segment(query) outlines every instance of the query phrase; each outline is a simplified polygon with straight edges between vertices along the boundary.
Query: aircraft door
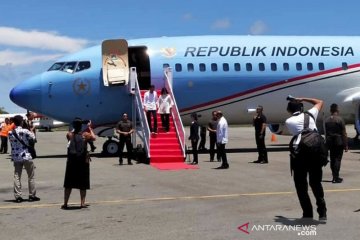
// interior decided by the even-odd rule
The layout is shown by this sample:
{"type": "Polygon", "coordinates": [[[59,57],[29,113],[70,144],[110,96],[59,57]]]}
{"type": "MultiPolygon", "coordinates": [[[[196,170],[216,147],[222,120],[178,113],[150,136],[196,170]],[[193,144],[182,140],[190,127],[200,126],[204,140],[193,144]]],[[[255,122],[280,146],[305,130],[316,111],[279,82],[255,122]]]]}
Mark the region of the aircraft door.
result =
{"type": "Polygon", "coordinates": [[[129,80],[129,75],[128,52],[128,44],[126,40],[122,39],[113,39],[109,40],[102,41],[102,56],[103,82],[105,86],[118,85],[127,85],[129,80]]]}

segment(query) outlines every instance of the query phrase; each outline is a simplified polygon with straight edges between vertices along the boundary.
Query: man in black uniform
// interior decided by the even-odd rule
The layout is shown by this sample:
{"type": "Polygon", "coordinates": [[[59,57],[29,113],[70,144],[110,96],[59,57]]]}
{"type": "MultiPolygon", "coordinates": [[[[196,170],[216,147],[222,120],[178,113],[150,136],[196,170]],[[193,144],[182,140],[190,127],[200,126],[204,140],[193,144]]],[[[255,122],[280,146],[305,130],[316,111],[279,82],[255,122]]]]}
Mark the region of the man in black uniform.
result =
{"type": "Polygon", "coordinates": [[[344,149],[346,152],[348,151],[347,136],[344,120],[339,116],[339,110],[337,104],[333,103],[330,107],[331,116],[330,116],[325,120],[326,138],[326,143],[330,152],[330,165],[333,177],[332,183],[340,183],[344,180],[339,177],[339,173],[344,149]]]}
{"type": "MultiPolygon", "coordinates": [[[[215,151],[216,139],[216,131],[218,122],[217,119],[217,111],[213,111],[212,114],[212,119],[209,121],[207,129],[209,131],[210,145],[210,160],[211,162],[214,161],[215,154],[216,150],[215,151]]],[[[217,155],[217,160],[220,161],[218,154],[217,155]]]]}
{"type": "Polygon", "coordinates": [[[268,163],[268,159],[267,150],[265,144],[266,123],[266,118],[264,114],[263,113],[263,107],[259,105],[256,109],[256,114],[253,119],[253,125],[255,128],[255,137],[257,146],[258,154],[258,160],[254,161],[254,163],[266,164],[268,163]]]}
{"type": "Polygon", "coordinates": [[[119,165],[123,165],[123,160],[122,158],[124,146],[126,144],[128,163],[130,165],[132,165],[131,160],[133,147],[131,141],[131,135],[134,131],[132,123],[128,118],[128,117],[127,113],[123,113],[122,120],[119,121],[117,125],[116,131],[119,135],[120,140],[119,145],[119,165]]]}

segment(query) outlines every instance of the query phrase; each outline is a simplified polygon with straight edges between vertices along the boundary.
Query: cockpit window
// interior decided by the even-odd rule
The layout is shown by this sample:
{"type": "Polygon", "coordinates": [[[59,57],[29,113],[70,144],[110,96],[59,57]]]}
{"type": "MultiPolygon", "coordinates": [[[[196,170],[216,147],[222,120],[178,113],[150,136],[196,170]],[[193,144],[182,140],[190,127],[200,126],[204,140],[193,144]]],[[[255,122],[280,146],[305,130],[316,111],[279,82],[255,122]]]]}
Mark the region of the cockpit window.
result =
{"type": "Polygon", "coordinates": [[[77,62],[68,62],[66,63],[65,63],[61,69],[61,70],[65,72],[72,73],[74,72],[75,68],[77,62]]]}
{"type": "Polygon", "coordinates": [[[58,62],[52,65],[48,70],[49,71],[59,71],[59,70],[70,73],[79,72],[90,68],[91,66],[91,65],[90,61],[81,61],[79,62],[58,62]]]}
{"type": "Polygon", "coordinates": [[[89,69],[91,65],[89,61],[82,61],[80,62],[79,62],[76,68],[76,72],[82,71],[86,69],[89,69]]]}
{"type": "Polygon", "coordinates": [[[50,71],[54,71],[62,69],[61,68],[65,63],[66,62],[58,62],[54,64],[47,70],[50,71]]]}

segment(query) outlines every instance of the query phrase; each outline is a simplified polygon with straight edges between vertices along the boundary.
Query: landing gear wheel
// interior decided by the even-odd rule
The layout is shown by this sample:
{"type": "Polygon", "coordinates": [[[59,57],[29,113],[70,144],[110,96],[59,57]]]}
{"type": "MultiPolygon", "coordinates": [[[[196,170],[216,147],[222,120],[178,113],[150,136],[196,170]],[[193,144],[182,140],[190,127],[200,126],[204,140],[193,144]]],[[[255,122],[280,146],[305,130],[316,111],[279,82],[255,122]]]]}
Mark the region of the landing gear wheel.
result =
{"type": "Polygon", "coordinates": [[[118,142],[114,140],[107,140],[103,145],[103,154],[104,154],[108,156],[118,156],[119,146],[118,147],[118,142]]]}

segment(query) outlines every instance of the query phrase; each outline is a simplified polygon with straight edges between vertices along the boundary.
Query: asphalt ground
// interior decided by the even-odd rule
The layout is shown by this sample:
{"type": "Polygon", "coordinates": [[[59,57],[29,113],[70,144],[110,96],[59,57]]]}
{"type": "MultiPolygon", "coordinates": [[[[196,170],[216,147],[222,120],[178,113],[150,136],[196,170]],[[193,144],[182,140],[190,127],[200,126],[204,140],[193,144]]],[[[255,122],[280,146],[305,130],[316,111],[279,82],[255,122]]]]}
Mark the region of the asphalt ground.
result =
{"type": "MultiPolygon", "coordinates": [[[[71,210],[60,210],[63,200],[63,184],[66,159],[66,140],[64,131],[38,133],[37,152],[39,156],[35,161],[37,193],[42,201],[15,203],[13,195],[13,167],[9,155],[0,154],[0,240],[15,239],[85,239],[89,240],[126,239],[154,239],[161,240],[178,239],[209,239],[213,240],[262,239],[360,239],[360,176],[359,172],[360,162],[360,143],[356,143],[350,151],[344,154],[340,175],[345,179],[342,184],[333,184],[329,165],[324,170],[323,184],[328,211],[328,221],[318,222],[314,197],[309,189],[314,208],[315,220],[305,222],[299,219],[302,214],[289,168],[289,160],[287,146],[290,136],[277,136],[275,141],[271,141],[272,135],[267,131],[266,142],[269,152],[269,164],[256,164],[250,163],[258,158],[255,146],[254,131],[252,127],[231,127],[229,141],[227,145],[230,168],[226,170],[215,170],[219,162],[210,162],[208,153],[199,154],[199,170],[161,171],[144,164],[117,166],[118,159],[113,157],[101,157],[100,150],[105,139],[98,138],[96,142],[97,150],[93,155],[91,165],[91,189],[87,194],[88,208],[79,208],[80,197],[78,190],[74,189],[70,198],[71,210]]],[[[22,179],[24,198],[28,198],[27,173],[24,170],[22,179]]],[[[350,125],[347,134],[352,137],[356,134],[350,125]]]]}

